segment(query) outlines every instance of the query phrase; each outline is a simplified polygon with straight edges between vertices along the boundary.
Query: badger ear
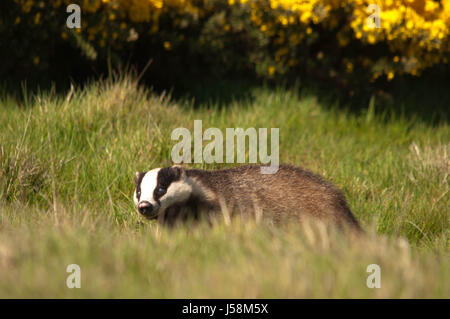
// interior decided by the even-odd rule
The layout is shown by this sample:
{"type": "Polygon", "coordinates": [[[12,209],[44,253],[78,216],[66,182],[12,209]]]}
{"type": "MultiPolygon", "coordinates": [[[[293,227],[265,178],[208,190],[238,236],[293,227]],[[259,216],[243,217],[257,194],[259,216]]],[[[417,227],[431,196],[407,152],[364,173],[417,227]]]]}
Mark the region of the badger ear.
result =
{"type": "Polygon", "coordinates": [[[135,179],[135,184],[137,185],[142,174],[141,172],[135,172],[135,177],[134,181],[135,179]]]}
{"type": "Polygon", "coordinates": [[[183,175],[185,171],[184,167],[179,165],[174,165],[176,166],[172,166],[171,169],[175,177],[175,180],[177,180],[183,175]]]}

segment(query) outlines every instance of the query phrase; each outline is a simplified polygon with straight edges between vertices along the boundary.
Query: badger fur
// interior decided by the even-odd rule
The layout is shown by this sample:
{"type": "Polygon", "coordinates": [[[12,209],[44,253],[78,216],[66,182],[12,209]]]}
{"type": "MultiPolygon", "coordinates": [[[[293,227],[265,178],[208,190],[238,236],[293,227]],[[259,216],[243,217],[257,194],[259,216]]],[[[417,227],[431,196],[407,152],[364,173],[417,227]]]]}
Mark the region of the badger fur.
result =
{"type": "Polygon", "coordinates": [[[157,219],[163,223],[172,224],[178,220],[184,220],[191,217],[198,218],[200,213],[214,214],[223,212],[247,214],[270,218],[276,222],[292,218],[299,220],[311,217],[342,226],[347,225],[354,229],[360,229],[359,225],[351,212],[341,191],[321,177],[301,168],[288,165],[280,165],[279,170],[274,174],[261,174],[259,165],[247,165],[232,168],[216,170],[186,169],[180,166],[175,166],[153,169],[144,173],[136,172],[134,201],[140,214],[149,219],[157,219]]]}

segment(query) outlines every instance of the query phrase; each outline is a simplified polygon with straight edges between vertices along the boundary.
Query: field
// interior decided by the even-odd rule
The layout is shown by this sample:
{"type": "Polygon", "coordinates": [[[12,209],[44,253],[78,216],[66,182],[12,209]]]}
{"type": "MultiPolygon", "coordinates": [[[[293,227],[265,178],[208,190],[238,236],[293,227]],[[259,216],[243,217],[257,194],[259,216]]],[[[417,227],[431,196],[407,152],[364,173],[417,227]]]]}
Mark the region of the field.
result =
{"type": "MultiPolygon", "coordinates": [[[[18,97],[2,94],[0,101],[0,291],[0,297],[83,298],[353,298],[448,298],[450,294],[450,269],[448,235],[450,129],[447,122],[431,123],[396,113],[378,112],[372,104],[360,113],[320,100],[316,94],[280,87],[263,86],[250,88],[246,97],[232,99],[224,105],[171,97],[169,93],[156,93],[138,86],[132,78],[124,77],[95,82],[62,95],[50,91],[18,97]],[[194,119],[203,119],[203,128],[218,127],[224,132],[226,127],[280,127],[280,161],[302,166],[323,175],[344,190],[353,212],[367,233],[356,241],[321,224],[306,224],[275,227],[263,222],[234,219],[229,223],[190,225],[170,230],[151,222],[140,223],[132,200],[134,172],[170,164],[171,130],[183,126],[192,131],[194,119]],[[81,269],[81,289],[69,289],[66,285],[68,264],[78,264],[81,269]],[[381,288],[369,289],[366,284],[369,264],[378,264],[381,269],[381,288]]],[[[203,168],[220,167],[216,163],[203,168]]]]}

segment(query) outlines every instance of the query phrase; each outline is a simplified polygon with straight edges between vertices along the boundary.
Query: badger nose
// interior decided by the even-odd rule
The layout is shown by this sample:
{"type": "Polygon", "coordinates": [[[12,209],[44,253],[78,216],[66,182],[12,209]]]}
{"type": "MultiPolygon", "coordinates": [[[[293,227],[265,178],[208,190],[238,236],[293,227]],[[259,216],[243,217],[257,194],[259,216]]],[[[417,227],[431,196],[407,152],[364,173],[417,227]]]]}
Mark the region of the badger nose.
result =
{"type": "Polygon", "coordinates": [[[149,215],[152,211],[153,210],[153,206],[150,202],[146,201],[143,201],[138,204],[138,209],[139,213],[145,216],[145,215],[149,215]]]}

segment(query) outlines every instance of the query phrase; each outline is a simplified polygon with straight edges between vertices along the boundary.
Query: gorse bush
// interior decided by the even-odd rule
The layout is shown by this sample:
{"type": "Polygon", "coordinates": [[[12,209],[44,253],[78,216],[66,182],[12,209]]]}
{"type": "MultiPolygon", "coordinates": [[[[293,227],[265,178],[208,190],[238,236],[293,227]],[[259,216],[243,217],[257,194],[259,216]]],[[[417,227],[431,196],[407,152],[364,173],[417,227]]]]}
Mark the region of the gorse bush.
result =
{"type": "MultiPolygon", "coordinates": [[[[3,74],[13,71],[17,74],[33,71],[65,73],[100,62],[119,65],[129,62],[140,65],[152,58],[155,70],[164,62],[175,70],[216,73],[237,72],[253,72],[260,77],[269,78],[302,72],[348,84],[379,80],[390,81],[396,76],[407,75],[420,76],[422,71],[436,65],[447,65],[450,53],[450,0],[408,0],[402,1],[382,0],[374,1],[352,0],[343,1],[331,0],[90,0],[77,1],[81,8],[82,25],[80,29],[68,29],[66,8],[73,0],[61,0],[48,2],[31,0],[15,0],[2,4],[4,14],[0,21],[0,35],[10,49],[2,52],[4,62],[0,69],[3,74]],[[368,7],[375,3],[379,9],[380,25],[376,26],[373,17],[377,12],[368,7]]],[[[171,71],[160,67],[162,74],[171,71]]]]}
{"type": "Polygon", "coordinates": [[[254,10],[251,14],[252,21],[269,37],[275,48],[273,56],[276,65],[272,72],[283,70],[301,63],[296,52],[298,48],[309,49],[312,57],[319,64],[330,62],[340,71],[351,73],[357,68],[365,72],[369,70],[373,80],[384,74],[389,81],[396,73],[417,75],[426,68],[438,63],[447,63],[449,50],[450,1],[391,1],[360,1],[313,0],[309,1],[283,0],[269,0],[270,8],[265,7],[264,0],[249,4],[254,10]],[[378,15],[380,22],[378,26],[374,23],[373,14],[378,15]],[[371,9],[370,4],[376,4],[380,10],[371,9]]]}

